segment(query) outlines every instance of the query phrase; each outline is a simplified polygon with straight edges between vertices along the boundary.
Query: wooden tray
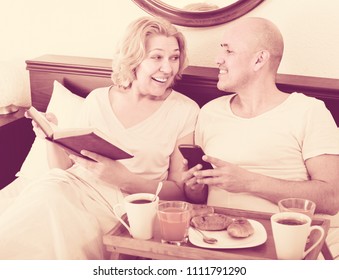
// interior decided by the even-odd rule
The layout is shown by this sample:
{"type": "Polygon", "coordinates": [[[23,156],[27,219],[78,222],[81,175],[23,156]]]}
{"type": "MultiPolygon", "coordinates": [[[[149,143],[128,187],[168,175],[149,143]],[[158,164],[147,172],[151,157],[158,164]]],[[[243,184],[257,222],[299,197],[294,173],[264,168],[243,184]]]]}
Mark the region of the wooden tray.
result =
{"type": "MultiPolygon", "coordinates": [[[[116,258],[120,254],[136,256],[145,258],[166,260],[167,259],[230,259],[234,260],[269,259],[276,259],[276,255],[270,220],[272,214],[268,213],[241,210],[226,208],[214,207],[216,213],[220,213],[236,217],[243,217],[255,220],[259,222],[265,227],[267,234],[267,239],[265,243],[256,247],[237,249],[209,249],[197,247],[189,242],[179,247],[175,245],[161,243],[160,238],[159,229],[157,221],[155,226],[153,239],[149,240],[141,240],[133,239],[123,225],[119,223],[107,234],[103,238],[104,243],[108,251],[116,258]]],[[[314,219],[312,224],[324,227],[326,238],[330,223],[328,219],[314,219]]],[[[323,246],[325,237],[317,247],[308,254],[305,259],[316,259],[323,246]]],[[[314,237],[311,236],[311,244],[314,237]]],[[[124,258],[120,256],[118,258],[124,258]]]]}

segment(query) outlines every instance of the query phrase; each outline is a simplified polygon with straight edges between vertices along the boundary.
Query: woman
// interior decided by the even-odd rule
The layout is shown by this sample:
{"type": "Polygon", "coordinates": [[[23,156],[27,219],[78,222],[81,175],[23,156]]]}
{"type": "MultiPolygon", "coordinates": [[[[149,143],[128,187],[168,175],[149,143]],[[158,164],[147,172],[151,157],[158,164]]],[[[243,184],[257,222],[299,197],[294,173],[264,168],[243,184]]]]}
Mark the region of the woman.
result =
{"type": "MultiPolygon", "coordinates": [[[[79,126],[94,126],[109,136],[119,145],[133,154],[134,158],[118,161],[114,161],[89,151],[81,152],[95,161],[67,155],[61,148],[48,143],[50,167],[55,167],[48,175],[32,183],[0,217],[0,259],[100,259],[105,257],[102,241],[102,235],[112,228],[117,222],[112,212],[112,207],[121,200],[125,193],[147,192],[154,193],[159,182],[163,181],[164,185],[160,195],[160,199],[184,199],[182,178],[183,160],[177,148],[180,143],[193,143],[193,132],[199,108],[197,104],[185,96],[172,90],[173,82],[179,78],[186,65],[185,37],[175,27],[163,19],[146,17],[135,21],[130,26],[113,62],[112,86],[95,90],[86,98],[79,120],[79,126]]],[[[51,114],[46,114],[50,121],[57,123],[56,118],[51,114]]],[[[34,122],[36,134],[40,135],[40,130],[34,122]]]]}

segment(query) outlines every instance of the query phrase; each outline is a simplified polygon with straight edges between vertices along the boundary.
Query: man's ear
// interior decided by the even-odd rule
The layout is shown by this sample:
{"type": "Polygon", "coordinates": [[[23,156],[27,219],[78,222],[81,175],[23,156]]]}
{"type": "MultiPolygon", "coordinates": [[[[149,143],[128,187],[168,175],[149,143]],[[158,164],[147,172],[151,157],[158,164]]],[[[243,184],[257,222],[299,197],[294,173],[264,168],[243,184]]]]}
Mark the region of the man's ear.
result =
{"type": "Polygon", "coordinates": [[[258,52],[257,51],[256,58],[254,66],[254,71],[258,71],[260,69],[266,64],[270,57],[270,53],[266,50],[262,50],[258,52]]]}

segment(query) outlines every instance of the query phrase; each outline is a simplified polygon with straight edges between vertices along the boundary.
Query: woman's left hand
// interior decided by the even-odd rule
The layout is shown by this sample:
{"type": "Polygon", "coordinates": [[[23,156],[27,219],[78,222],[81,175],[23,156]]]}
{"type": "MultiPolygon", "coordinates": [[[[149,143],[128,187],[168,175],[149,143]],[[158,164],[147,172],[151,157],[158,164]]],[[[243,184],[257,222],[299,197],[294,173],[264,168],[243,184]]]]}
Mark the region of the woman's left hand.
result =
{"type": "Polygon", "coordinates": [[[124,184],[131,175],[131,173],[124,165],[119,162],[89,151],[83,150],[82,149],[81,154],[93,160],[89,160],[78,156],[73,155],[69,155],[71,160],[87,169],[96,175],[99,179],[108,183],[113,184],[120,187],[124,185],[124,184]]]}
{"type": "Polygon", "coordinates": [[[203,167],[199,164],[195,166],[190,169],[188,169],[187,164],[188,163],[186,159],[184,159],[183,164],[184,162],[184,167],[182,173],[182,180],[186,186],[192,186],[192,187],[197,184],[197,179],[194,175],[194,173],[202,168],[203,167]]]}

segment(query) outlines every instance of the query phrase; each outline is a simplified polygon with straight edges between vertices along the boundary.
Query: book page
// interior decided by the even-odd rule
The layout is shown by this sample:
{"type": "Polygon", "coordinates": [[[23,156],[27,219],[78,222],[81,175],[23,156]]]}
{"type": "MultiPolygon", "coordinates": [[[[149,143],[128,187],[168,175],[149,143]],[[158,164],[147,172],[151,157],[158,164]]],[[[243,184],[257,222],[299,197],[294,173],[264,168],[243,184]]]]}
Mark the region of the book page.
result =
{"type": "Polygon", "coordinates": [[[52,138],[53,138],[54,129],[53,129],[52,125],[41,112],[37,111],[32,105],[27,111],[28,116],[34,120],[40,127],[41,129],[47,137],[52,138]]]}
{"type": "Polygon", "coordinates": [[[82,128],[73,128],[59,129],[55,129],[53,136],[54,141],[55,140],[68,137],[80,136],[84,135],[93,134],[114,145],[115,145],[114,141],[107,135],[99,130],[93,127],[84,127],[82,128]]]}
{"type": "Polygon", "coordinates": [[[32,107],[27,110],[28,115],[37,123],[46,135],[46,139],[64,148],[67,152],[76,154],[77,156],[81,156],[81,150],[87,150],[115,160],[124,159],[134,157],[130,153],[123,150],[114,144],[109,138],[109,137],[100,131],[94,128],[73,128],[61,129],[55,126],[47,120],[43,114],[38,111],[33,107],[32,107]]]}
{"type": "Polygon", "coordinates": [[[94,132],[96,130],[88,126],[88,128],[71,128],[57,129],[54,131],[53,138],[54,140],[63,138],[77,136],[89,134],[94,132]]]}

